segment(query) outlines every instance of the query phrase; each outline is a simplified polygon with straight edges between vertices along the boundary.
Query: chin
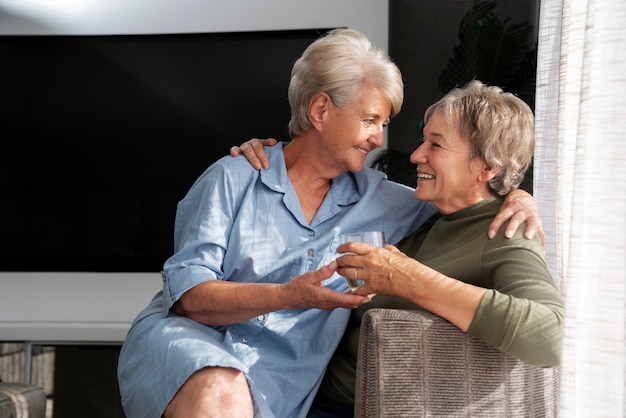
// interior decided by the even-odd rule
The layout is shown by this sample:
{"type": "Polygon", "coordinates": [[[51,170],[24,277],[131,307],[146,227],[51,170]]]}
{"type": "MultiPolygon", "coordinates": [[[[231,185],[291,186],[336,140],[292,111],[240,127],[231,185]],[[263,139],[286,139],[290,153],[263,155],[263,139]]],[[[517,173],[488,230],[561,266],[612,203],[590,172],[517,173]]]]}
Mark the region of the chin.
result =
{"type": "Polygon", "coordinates": [[[422,201],[429,201],[429,200],[428,196],[424,193],[423,188],[422,190],[418,184],[417,186],[414,193],[415,198],[422,201]]]}
{"type": "Polygon", "coordinates": [[[361,162],[351,165],[350,170],[352,172],[359,172],[363,170],[364,166],[364,162],[362,160],[361,162]]]}

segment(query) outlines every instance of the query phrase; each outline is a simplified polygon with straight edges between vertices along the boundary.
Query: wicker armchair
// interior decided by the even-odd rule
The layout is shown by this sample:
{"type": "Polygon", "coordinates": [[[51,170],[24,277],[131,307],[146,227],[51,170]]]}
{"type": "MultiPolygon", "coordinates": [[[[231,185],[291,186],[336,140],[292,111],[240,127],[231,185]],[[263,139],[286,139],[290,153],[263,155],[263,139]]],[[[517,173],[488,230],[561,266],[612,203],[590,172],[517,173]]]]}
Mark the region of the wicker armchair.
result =
{"type": "Polygon", "coordinates": [[[34,385],[22,383],[10,383],[0,381],[0,418],[46,418],[46,395],[43,389],[34,385]]]}
{"type": "Polygon", "coordinates": [[[357,364],[355,410],[355,417],[361,418],[442,417],[556,417],[558,413],[559,369],[535,367],[502,352],[464,333],[447,321],[429,312],[386,309],[371,309],[365,315],[362,321],[357,364]]]}

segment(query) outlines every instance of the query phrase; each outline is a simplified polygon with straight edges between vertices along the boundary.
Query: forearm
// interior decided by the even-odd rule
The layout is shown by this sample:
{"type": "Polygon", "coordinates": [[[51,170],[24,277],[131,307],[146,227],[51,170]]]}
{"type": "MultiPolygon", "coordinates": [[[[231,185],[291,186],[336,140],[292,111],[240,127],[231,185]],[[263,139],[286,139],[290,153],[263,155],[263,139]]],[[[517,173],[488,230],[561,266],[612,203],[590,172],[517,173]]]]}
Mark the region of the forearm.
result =
{"type": "Polygon", "coordinates": [[[188,317],[206,325],[218,326],[241,322],[262,314],[284,309],[299,309],[313,308],[327,310],[338,308],[353,309],[369,301],[369,297],[348,293],[343,293],[323,286],[322,282],[332,276],[337,266],[334,262],[317,270],[309,272],[291,279],[282,284],[233,282],[220,280],[212,280],[201,283],[185,292],[178,301],[174,304],[173,309],[177,314],[188,317]]]}
{"type": "Polygon", "coordinates": [[[337,250],[352,252],[356,255],[347,254],[338,258],[339,267],[338,272],[345,277],[364,280],[365,284],[355,291],[361,295],[376,294],[403,298],[446,319],[466,332],[473,319],[481,300],[487,289],[482,287],[475,286],[447,276],[435,270],[400,252],[392,246],[388,246],[384,249],[371,247],[365,244],[353,242],[340,246],[337,250]]]}
{"type": "Polygon", "coordinates": [[[277,310],[290,308],[289,301],[285,296],[280,284],[258,283],[240,283],[217,280],[212,280],[200,284],[185,292],[172,308],[175,313],[192,319],[206,325],[217,326],[230,324],[245,321],[258,315],[277,310]]]}
{"type": "Polygon", "coordinates": [[[434,270],[422,265],[416,275],[412,273],[403,295],[399,295],[424,308],[444,318],[466,332],[473,320],[482,299],[487,289],[468,284],[446,276],[434,270]]]}

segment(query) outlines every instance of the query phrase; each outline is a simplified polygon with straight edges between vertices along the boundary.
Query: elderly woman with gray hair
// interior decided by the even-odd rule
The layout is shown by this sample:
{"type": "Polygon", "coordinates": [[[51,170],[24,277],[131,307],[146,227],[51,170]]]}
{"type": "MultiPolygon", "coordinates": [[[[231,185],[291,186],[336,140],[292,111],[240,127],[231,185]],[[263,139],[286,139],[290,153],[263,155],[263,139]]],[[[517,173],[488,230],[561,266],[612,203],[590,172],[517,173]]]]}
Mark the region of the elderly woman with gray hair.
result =
{"type": "MultiPolygon", "coordinates": [[[[498,88],[474,81],[463,88],[455,89],[426,110],[423,141],[410,157],[417,166],[416,199],[431,202],[442,215],[433,225],[421,229],[394,246],[380,248],[357,242],[347,243],[337,249],[345,255],[338,258],[338,272],[344,276],[363,280],[365,284],[354,292],[361,295],[375,295],[370,303],[355,309],[344,337],[329,366],[318,396],[329,404],[337,403],[349,406],[353,403],[356,353],[361,318],[367,309],[379,307],[428,310],[448,320],[467,333],[505,352],[536,366],[557,366],[560,361],[564,302],[545,262],[540,239],[524,240],[522,228],[510,240],[501,232],[491,241],[484,232],[502,204],[503,196],[518,187],[531,161],[534,148],[534,117],[530,108],[519,98],[498,88]]],[[[331,407],[336,413],[341,408],[331,407]]]]}

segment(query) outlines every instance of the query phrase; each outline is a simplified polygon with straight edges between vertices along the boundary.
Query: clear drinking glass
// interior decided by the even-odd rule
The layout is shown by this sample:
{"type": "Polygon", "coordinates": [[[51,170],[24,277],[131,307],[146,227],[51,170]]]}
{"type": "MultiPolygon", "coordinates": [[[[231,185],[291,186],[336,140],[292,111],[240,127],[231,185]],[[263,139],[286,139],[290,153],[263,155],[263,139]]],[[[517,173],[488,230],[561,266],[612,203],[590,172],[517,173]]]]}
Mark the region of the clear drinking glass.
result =
{"type": "MultiPolygon", "coordinates": [[[[339,245],[347,242],[362,242],[377,246],[382,247],[386,244],[384,233],[383,231],[366,231],[364,232],[358,232],[342,234],[339,237],[339,245]]],[[[354,290],[358,287],[365,283],[361,280],[357,280],[345,277],[351,290],[354,290]]]]}

